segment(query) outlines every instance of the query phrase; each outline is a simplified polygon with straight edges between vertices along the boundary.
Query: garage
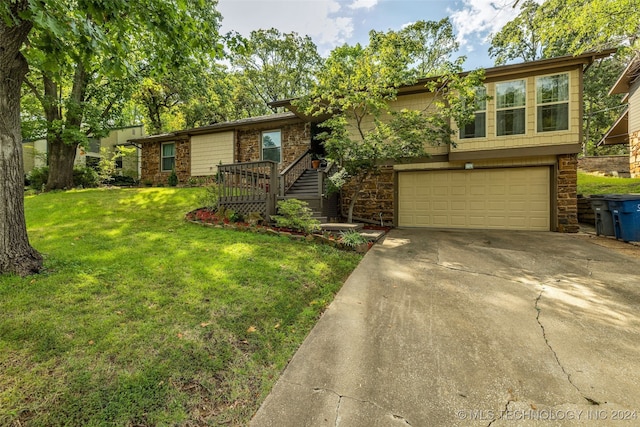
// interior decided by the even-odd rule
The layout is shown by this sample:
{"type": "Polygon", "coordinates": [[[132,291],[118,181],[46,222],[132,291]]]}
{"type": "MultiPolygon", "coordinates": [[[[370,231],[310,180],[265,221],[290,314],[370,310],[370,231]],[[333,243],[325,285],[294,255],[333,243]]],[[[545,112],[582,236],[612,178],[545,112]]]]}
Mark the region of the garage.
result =
{"type": "Polygon", "coordinates": [[[531,230],[549,231],[551,218],[551,188],[550,181],[551,173],[549,167],[523,167],[519,168],[426,171],[403,171],[398,173],[398,226],[410,227],[531,230]]]}

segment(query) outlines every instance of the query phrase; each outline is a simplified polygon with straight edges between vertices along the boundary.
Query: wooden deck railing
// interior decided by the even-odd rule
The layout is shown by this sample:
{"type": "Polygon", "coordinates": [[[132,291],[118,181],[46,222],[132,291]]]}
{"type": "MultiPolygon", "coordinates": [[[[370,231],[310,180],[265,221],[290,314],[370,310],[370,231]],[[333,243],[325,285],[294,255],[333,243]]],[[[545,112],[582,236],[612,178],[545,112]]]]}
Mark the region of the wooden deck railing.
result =
{"type": "Polygon", "coordinates": [[[222,165],[218,166],[219,205],[245,215],[254,212],[258,212],[268,220],[270,215],[275,214],[275,206],[278,184],[277,163],[273,161],[260,161],[222,165]]]}
{"type": "Polygon", "coordinates": [[[312,158],[311,151],[308,150],[300,156],[290,165],[280,173],[280,195],[284,196],[291,187],[306,170],[311,168],[311,162],[312,158]]]}

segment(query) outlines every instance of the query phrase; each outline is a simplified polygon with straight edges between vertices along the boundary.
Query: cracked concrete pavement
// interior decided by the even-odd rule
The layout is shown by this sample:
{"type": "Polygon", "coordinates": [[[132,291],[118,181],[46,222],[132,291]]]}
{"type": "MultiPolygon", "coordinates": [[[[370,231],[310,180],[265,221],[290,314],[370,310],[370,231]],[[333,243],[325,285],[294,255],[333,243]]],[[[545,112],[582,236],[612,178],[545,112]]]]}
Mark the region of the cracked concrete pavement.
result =
{"type": "Polygon", "coordinates": [[[495,231],[469,231],[395,229],[366,255],[288,365],[252,421],[251,426],[502,426],[525,425],[640,425],[640,248],[617,242],[606,242],[584,235],[495,231]]]}

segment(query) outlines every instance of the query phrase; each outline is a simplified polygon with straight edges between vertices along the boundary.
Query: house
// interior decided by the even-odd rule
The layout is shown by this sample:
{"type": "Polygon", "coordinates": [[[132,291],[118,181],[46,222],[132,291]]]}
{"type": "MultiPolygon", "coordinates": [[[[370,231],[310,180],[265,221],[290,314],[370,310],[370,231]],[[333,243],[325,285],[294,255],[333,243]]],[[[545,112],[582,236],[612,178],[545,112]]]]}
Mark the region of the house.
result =
{"type": "Polygon", "coordinates": [[[622,102],[627,104],[627,107],[597,145],[629,144],[629,164],[630,174],[632,178],[636,178],[640,177],[640,81],[640,57],[636,56],[628,65],[610,90],[609,95],[620,94],[624,94],[622,102]]]}
{"type": "MultiPolygon", "coordinates": [[[[110,154],[116,151],[118,146],[125,146],[129,144],[127,141],[133,138],[137,138],[144,135],[144,129],[142,125],[135,125],[124,127],[111,129],[106,137],[102,138],[91,138],[87,147],[79,147],[76,152],[75,165],[88,166],[97,168],[101,156],[100,149],[105,147],[110,154]]],[[[24,172],[27,174],[36,167],[41,167],[46,165],[47,144],[46,139],[39,139],[37,140],[26,140],[23,144],[23,152],[24,172]]],[[[116,169],[118,174],[138,179],[140,173],[139,169],[140,159],[140,151],[138,148],[135,155],[127,156],[116,160],[116,169]]]]}
{"type": "MultiPolygon", "coordinates": [[[[485,70],[485,81],[482,88],[491,98],[479,105],[473,122],[456,131],[455,146],[426,147],[430,156],[387,165],[382,173],[368,180],[353,211],[356,219],[405,227],[479,228],[573,232],[578,230],[576,192],[577,160],[582,134],[582,81],[584,68],[596,60],[611,55],[610,51],[495,67],[485,70]]],[[[288,107],[289,112],[240,120],[133,140],[142,147],[142,181],[163,185],[174,168],[181,182],[196,178],[215,178],[222,183],[221,203],[240,211],[251,209],[270,215],[276,198],[300,194],[316,201],[325,216],[327,205],[324,181],[334,165],[328,164],[315,173],[309,165],[313,154],[322,155],[322,144],[316,141],[317,123],[297,111],[288,100],[271,103],[271,106],[288,107]]],[[[423,81],[411,86],[401,88],[392,108],[428,108],[434,95],[427,90],[423,81]]],[[[350,200],[343,198],[341,202],[345,207],[350,200]]]]}

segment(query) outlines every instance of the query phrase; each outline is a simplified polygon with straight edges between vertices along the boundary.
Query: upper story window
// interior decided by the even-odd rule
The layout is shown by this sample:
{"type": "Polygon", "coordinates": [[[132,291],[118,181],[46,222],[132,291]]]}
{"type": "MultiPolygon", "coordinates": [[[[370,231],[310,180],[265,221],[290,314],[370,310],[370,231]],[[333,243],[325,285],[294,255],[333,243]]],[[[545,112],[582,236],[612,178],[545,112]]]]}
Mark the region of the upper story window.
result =
{"type": "Polygon", "coordinates": [[[525,80],[514,80],[516,81],[505,82],[496,84],[496,131],[498,136],[524,134],[526,127],[526,113],[525,109],[526,101],[526,85],[525,80]]]}
{"type": "Polygon", "coordinates": [[[483,86],[475,89],[476,105],[476,109],[473,121],[466,124],[460,129],[460,139],[486,137],[486,88],[483,86]]]}
{"type": "Polygon", "coordinates": [[[261,145],[262,155],[262,160],[272,160],[276,162],[280,163],[281,159],[281,130],[273,130],[271,131],[267,131],[262,133],[261,145]]]}
{"type": "Polygon", "coordinates": [[[536,99],[537,121],[537,132],[543,132],[563,130],[568,130],[569,94],[569,78],[567,73],[555,75],[545,76],[536,78],[536,99]]]}
{"type": "Polygon", "coordinates": [[[175,166],[175,143],[163,143],[161,147],[161,169],[163,172],[172,171],[175,166]]]}

